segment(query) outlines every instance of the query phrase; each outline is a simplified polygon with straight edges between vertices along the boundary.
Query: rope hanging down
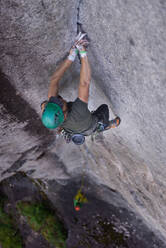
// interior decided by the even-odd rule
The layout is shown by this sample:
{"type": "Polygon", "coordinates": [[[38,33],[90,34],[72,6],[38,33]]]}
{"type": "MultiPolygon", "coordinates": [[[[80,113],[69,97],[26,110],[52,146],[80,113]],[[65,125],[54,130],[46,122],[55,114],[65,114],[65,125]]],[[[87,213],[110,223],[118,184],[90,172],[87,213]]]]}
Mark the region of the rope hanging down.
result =
{"type": "MultiPolygon", "coordinates": [[[[77,192],[77,193],[74,198],[73,203],[74,201],[74,207],[76,211],[79,211],[83,205],[83,204],[88,202],[87,198],[86,198],[84,193],[82,192],[83,190],[84,185],[85,173],[85,168],[83,168],[82,176],[81,181],[81,185],[77,192]]],[[[83,150],[82,152],[80,147],[80,153],[81,151],[86,162],[85,154],[84,156],[83,150]]]]}

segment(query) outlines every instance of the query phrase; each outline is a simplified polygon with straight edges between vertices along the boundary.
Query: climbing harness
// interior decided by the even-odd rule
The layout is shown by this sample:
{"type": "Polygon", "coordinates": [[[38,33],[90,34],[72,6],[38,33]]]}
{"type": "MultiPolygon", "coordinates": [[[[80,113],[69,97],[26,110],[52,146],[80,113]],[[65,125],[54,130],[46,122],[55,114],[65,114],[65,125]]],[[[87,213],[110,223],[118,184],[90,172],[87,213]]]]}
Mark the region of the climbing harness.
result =
{"type": "Polygon", "coordinates": [[[61,133],[60,133],[64,139],[65,139],[66,143],[70,143],[71,141],[75,144],[78,145],[82,145],[85,141],[85,136],[87,135],[81,134],[76,134],[65,131],[67,130],[62,129],[61,133]]]}
{"type": "Polygon", "coordinates": [[[108,125],[101,122],[98,122],[96,127],[89,135],[87,131],[81,134],[76,134],[71,132],[65,131],[67,130],[62,129],[60,133],[64,139],[65,139],[66,143],[70,143],[71,141],[75,144],[77,145],[81,145],[85,142],[85,138],[86,136],[91,135],[92,142],[95,139],[98,134],[115,127],[119,126],[121,121],[120,117],[117,116],[116,118],[110,121],[108,125]]]}
{"type": "Polygon", "coordinates": [[[63,129],[62,129],[60,133],[63,138],[65,139],[66,143],[70,143],[71,142],[72,134],[68,132],[63,129]]]}
{"type": "MultiPolygon", "coordinates": [[[[95,137],[100,133],[105,131],[106,130],[110,130],[108,129],[113,128],[119,126],[119,125],[121,121],[119,117],[116,117],[116,118],[110,121],[109,120],[109,125],[107,125],[101,122],[98,122],[96,127],[95,130],[92,131],[90,135],[91,135],[91,139],[94,140],[95,137]]],[[[87,136],[86,132],[83,134],[77,134],[69,132],[63,129],[62,129],[61,133],[60,133],[64,139],[65,139],[66,143],[70,143],[72,141],[74,144],[78,145],[82,145],[85,141],[85,136],[87,136]]]]}

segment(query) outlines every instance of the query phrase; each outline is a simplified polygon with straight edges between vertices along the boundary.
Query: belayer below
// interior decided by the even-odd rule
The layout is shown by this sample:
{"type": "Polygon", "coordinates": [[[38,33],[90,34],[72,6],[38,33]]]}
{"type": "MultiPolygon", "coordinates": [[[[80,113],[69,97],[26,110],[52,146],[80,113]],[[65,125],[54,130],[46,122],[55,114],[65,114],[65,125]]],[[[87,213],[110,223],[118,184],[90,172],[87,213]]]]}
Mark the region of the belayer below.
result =
{"type": "Polygon", "coordinates": [[[81,189],[80,191],[79,189],[75,197],[74,198],[74,207],[76,211],[79,211],[83,205],[83,204],[88,202],[87,198],[82,194],[84,193],[81,193],[81,189]]]}
{"type": "Polygon", "coordinates": [[[42,115],[42,122],[44,126],[50,129],[54,129],[58,128],[58,131],[62,133],[68,143],[72,140],[75,144],[79,145],[83,144],[85,140],[85,136],[88,136],[92,134],[97,130],[101,131],[106,130],[113,127],[117,127],[120,123],[120,119],[121,118],[117,117],[109,122],[109,110],[107,105],[103,104],[97,108],[98,109],[90,113],[88,106],[89,91],[91,79],[91,70],[90,65],[88,60],[86,48],[89,43],[86,38],[86,33],[82,33],[80,32],[77,37],[74,44],[70,50],[69,55],[60,65],[52,76],[48,92],[48,100],[41,103],[42,115]],[[77,55],[78,53],[81,61],[80,80],[78,90],[78,96],[74,102],[68,102],[63,99],[58,93],[59,87],[59,82],[63,76],[65,72],[71,65],[74,61],[77,55]]]}

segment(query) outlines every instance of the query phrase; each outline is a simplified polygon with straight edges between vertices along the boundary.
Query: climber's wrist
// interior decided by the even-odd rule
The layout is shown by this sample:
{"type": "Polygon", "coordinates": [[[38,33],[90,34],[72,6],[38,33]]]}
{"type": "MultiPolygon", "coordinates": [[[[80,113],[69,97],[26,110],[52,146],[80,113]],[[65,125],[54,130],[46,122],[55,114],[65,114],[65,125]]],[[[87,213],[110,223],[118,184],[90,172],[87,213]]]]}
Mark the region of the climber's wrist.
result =
{"type": "Polygon", "coordinates": [[[71,48],[67,59],[73,62],[74,62],[75,59],[78,53],[78,49],[74,48],[71,48]]]}
{"type": "Polygon", "coordinates": [[[87,57],[87,51],[86,50],[82,50],[80,51],[79,52],[81,58],[87,57]]]}

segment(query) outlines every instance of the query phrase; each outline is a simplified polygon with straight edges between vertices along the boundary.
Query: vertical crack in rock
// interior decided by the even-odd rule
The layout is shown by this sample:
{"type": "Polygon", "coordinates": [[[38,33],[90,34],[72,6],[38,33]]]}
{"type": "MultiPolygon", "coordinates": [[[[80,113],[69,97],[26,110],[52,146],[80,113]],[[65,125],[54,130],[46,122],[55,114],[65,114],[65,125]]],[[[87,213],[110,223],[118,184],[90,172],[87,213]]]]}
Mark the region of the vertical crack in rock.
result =
{"type": "Polygon", "coordinates": [[[82,2],[82,0],[80,0],[78,1],[77,14],[77,34],[81,31],[82,27],[82,23],[80,21],[80,6],[82,2]]]}
{"type": "Polygon", "coordinates": [[[44,1],[45,0],[41,0],[41,4],[44,10],[45,8],[46,10],[46,7],[44,1]]]}

